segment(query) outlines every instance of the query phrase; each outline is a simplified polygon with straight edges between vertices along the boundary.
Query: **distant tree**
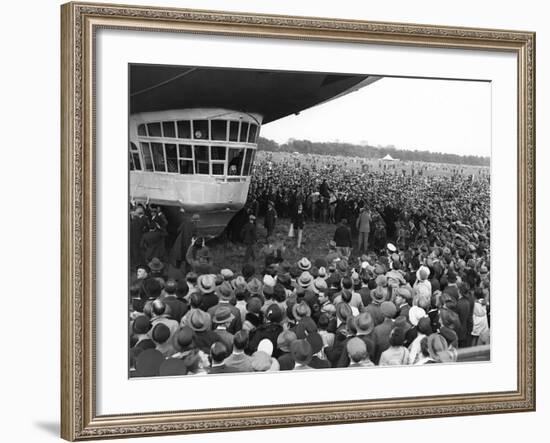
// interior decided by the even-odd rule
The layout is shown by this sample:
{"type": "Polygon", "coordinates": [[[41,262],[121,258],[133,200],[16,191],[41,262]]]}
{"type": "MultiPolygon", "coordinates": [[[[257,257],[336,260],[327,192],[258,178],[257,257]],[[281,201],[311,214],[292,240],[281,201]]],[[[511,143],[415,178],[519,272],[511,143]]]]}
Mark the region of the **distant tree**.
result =
{"type": "Polygon", "coordinates": [[[414,161],[484,166],[490,166],[490,158],[481,156],[452,154],[448,153],[432,152],[425,150],[420,150],[416,149],[412,150],[398,149],[393,146],[375,146],[334,142],[313,142],[309,140],[303,140],[289,139],[287,142],[280,145],[274,141],[263,137],[259,137],[258,144],[258,149],[271,152],[297,152],[305,154],[334,155],[360,157],[368,159],[380,159],[388,154],[395,158],[406,161],[414,161]]]}

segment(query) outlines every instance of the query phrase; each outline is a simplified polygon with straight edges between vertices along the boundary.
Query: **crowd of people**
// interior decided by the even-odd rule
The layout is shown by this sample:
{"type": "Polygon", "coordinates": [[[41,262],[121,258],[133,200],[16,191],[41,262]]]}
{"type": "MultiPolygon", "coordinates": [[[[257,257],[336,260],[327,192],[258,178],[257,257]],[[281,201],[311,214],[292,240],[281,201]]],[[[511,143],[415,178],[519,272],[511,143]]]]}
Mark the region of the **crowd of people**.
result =
{"type": "Polygon", "coordinates": [[[381,170],[350,169],[338,162],[322,165],[261,162],[256,164],[247,206],[247,220],[241,231],[246,239],[248,256],[243,265],[213,263],[208,246],[194,237],[187,252],[185,268],[178,268],[157,257],[138,267],[130,286],[130,375],[135,376],[180,375],[398,365],[416,365],[457,361],[461,349],[490,343],[489,179],[485,174],[474,177],[463,174],[389,174],[381,170]],[[336,224],[333,238],[327,240],[327,250],[320,256],[303,256],[295,262],[289,261],[283,252],[268,249],[263,263],[256,259],[249,243],[257,241],[255,231],[258,218],[263,218],[268,240],[278,219],[290,218],[292,231],[300,231],[311,220],[336,224]]]}

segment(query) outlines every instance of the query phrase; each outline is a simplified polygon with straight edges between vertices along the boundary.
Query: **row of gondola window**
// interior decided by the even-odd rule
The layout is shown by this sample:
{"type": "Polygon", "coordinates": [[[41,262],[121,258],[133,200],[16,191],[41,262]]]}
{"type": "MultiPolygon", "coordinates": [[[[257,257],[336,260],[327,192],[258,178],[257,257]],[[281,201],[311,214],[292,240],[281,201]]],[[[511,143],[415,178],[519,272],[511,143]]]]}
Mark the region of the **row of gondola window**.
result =
{"type": "Polygon", "coordinates": [[[258,125],[248,122],[217,119],[185,120],[175,121],[153,122],[145,124],[139,124],[137,129],[139,137],[153,137],[204,140],[222,141],[248,143],[256,143],[258,136],[258,125]]]}
{"type": "Polygon", "coordinates": [[[248,176],[251,172],[255,152],[253,148],[200,145],[192,145],[171,143],[139,142],[139,148],[135,143],[130,143],[130,169],[147,171],[186,174],[197,174],[221,176],[248,176]]]}

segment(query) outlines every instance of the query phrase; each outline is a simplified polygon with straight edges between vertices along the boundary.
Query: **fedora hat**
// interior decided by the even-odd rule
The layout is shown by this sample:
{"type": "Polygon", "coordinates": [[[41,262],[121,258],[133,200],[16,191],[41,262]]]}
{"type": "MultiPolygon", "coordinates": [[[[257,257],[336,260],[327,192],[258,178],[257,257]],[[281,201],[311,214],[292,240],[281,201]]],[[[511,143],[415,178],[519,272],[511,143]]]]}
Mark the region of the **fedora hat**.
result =
{"type": "Polygon", "coordinates": [[[323,349],[323,340],[321,336],[318,332],[312,332],[306,336],[306,339],[310,344],[312,348],[312,352],[313,354],[317,354],[319,352],[323,349]]]}
{"type": "Polygon", "coordinates": [[[194,333],[193,329],[188,326],[182,326],[177,332],[174,336],[173,340],[175,349],[181,352],[187,351],[193,347],[194,333]]]}
{"type": "Polygon", "coordinates": [[[281,309],[278,304],[275,303],[270,305],[266,312],[265,316],[270,322],[274,323],[278,323],[282,321],[283,319],[283,313],[281,309]]]}
{"type": "Polygon", "coordinates": [[[225,268],[220,271],[221,276],[226,280],[230,280],[232,279],[234,275],[233,271],[227,268],[225,268]]]}
{"type": "Polygon", "coordinates": [[[312,265],[309,259],[305,257],[304,257],[298,261],[298,266],[302,271],[308,271],[311,269],[312,265]]]}
{"type": "Polygon", "coordinates": [[[285,330],[278,335],[277,340],[277,348],[285,352],[289,352],[292,342],[296,341],[297,339],[296,333],[290,330],[285,330]]]}
{"type": "Polygon", "coordinates": [[[364,312],[355,317],[354,322],[356,328],[358,333],[360,332],[366,335],[370,334],[374,329],[374,322],[372,317],[369,312],[364,312]]]}
{"type": "Polygon", "coordinates": [[[226,281],[224,281],[221,285],[216,288],[216,294],[219,298],[221,300],[230,300],[233,296],[233,289],[230,283],[226,281]]]}
{"type": "Polygon", "coordinates": [[[303,288],[305,288],[309,286],[313,283],[313,277],[308,271],[303,271],[298,279],[298,284],[303,288]]]}
{"type": "Polygon", "coordinates": [[[135,334],[145,334],[150,330],[151,326],[149,318],[145,315],[139,315],[139,316],[135,318],[133,323],[132,325],[132,329],[135,334]]]}
{"type": "Polygon", "coordinates": [[[371,296],[372,298],[374,303],[380,304],[386,300],[388,293],[387,289],[383,287],[379,286],[378,286],[373,290],[371,292],[371,296]]]}
{"type": "Polygon", "coordinates": [[[213,323],[217,324],[224,323],[228,323],[232,321],[235,317],[232,313],[229,307],[223,306],[215,310],[212,320],[213,323]]]}
{"type": "Polygon", "coordinates": [[[293,342],[290,346],[290,351],[292,356],[296,362],[306,365],[310,363],[313,353],[313,349],[310,343],[305,339],[300,339],[293,342]]]}
{"type": "Polygon", "coordinates": [[[390,318],[394,318],[397,312],[397,309],[394,303],[389,301],[383,301],[380,306],[380,310],[385,317],[390,318]]]}
{"type": "Polygon", "coordinates": [[[292,310],[292,314],[295,320],[299,320],[305,317],[307,317],[311,316],[311,308],[304,302],[300,302],[302,303],[297,303],[293,305],[292,310]]]}
{"type": "Polygon", "coordinates": [[[320,294],[328,291],[328,286],[326,282],[323,278],[319,277],[314,280],[314,288],[313,288],[316,293],[320,294]]]}
{"type": "Polygon", "coordinates": [[[263,278],[263,285],[266,286],[272,287],[275,285],[275,281],[274,277],[269,274],[265,274],[263,278]]]}
{"type": "Polygon", "coordinates": [[[199,288],[202,293],[207,294],[214,292],[216,288],[215,283],[215,276],[211,274],[205,274],[198,277],[197,284],[199,288]]]}
{"type": "Polygon", "coordinates": [[[189,317],[188,324],[190,328],[197,332],[202,332],[210,329],[211,323],[211,319],[209,314],[199,309],[197,309],[192,311],[189,317]]]}
{"type": "Polygon", "coordinates": [[[255,278],[253,278],[247,283],[248,290],[250,294],[261,294],[262,290],[262,284],[259,279],[255,278]]]}
{"type": "Polygon", "coordinates": [[[148,264],[148,265],[152,272],[153,271],[160,271],[164,268],[164,264],[160,261],[160,259],[156,257],[154,257],[148,264]]]}

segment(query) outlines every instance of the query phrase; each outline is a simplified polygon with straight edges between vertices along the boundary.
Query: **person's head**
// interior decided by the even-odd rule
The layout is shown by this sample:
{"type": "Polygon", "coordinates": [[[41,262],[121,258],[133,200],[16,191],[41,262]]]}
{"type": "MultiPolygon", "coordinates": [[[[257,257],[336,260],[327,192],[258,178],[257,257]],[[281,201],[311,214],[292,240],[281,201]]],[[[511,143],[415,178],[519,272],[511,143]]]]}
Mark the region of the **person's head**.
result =
{"type": "Polygon", "coordinates": [[[459,331],[461,327],[460,319],[457,313],[447,308],[441,308],[439,311],[439,321],[441,326],[449,328],[454,330],[459,331]]]}
{"type": "Polygon", "coordinates": [[[249,341],[249,335],[247,331],[245,330],[240,330],[234,335],[233,342],[234,349],[237,351],[244,351],[248,345],[249,341]]]}
{"type": "Polygon", "coordinates": [[[138,279],[143,280],[147,278],[148,274],[148,270],[147,266],[143,265],[141,265],[137,267],[136,271],[136,275],[138,279]]]}
{"type": "Polygon", "coordinates": [[[351,361],[355,363],[361,362],[366,359],[368,355],[367,352],[367,348],[366,343],[361,339],[356,337],[352,337],[346,344],[346,350],[351,361]]]}
{"type": "Polygon", "coordinates": [[[390,346],[403,346],[406,336],[405,331],[403,328],[399,327],[394,327],[390,333],[389,340],[390,346]]]}
{"type": "Polygon", "coordinates": [[[186,274],[186,278],[185,279],[188,284],[194,286],[197,284],[198,276],[198,274],[192,271],[186,274]]]}
{"type": "Polygon", "coordinates": [[[135,215],[140,217],[144,215],[144,210],[143,206],[139,205],[137,205],[137,207],[135,209],[135,215]]]}
{"type": "Polygon", "coordinates": [[[326,313],[322,313],[319,317],[318,322],[318,326],[319,330],[327,330],[328,327],[330,322],[330,318],[326,313]]]}
{"type": "Polygon", "coordinates": [[[167,279],[165,286],[164,285],[164,290],[167,295],[175,295],[178,287],[177,282],[173,279],[169,279],[168,281],[167,279]]]}
{"type": "Polygon", "coordinates": [[[476,287],[474,290],[474,296],[476,299],[477,300],[484,298],[484,293],[483,288],[479,287],[476,287]]]}
{"type": "Polygon", "coordinates": [[[144,315],[139,315],[141,316],[136,317],[132,325],[132,329],[134,334],[138,335],[142,335],[147,333],[150,329],[151,326],[150,321],[148,317],[144,315]]]}
{"type": "Polygon", "coordinates": [[[153,328],[151,332],[151,336],[154,342],[161,344],[166,342],[170,336],[170,329],[166,325],[162,323],[157,323],[153,328]]]}
{"type": "Polygon", "coordinates": [[[221,342],[216,342],[210,346],[210,355],[212,362],[212,364],[218,364],[223,362],[223,361],[227,356],[228,351],[227,350],[226,346],[221,342]]]}
{"type": "Polygon", "coordinates": [[[158,299],[153,301],[152,306],[152,313],[156,316],[160,316],[164,314],[166,309],[166,307],[165,303],[158,299]]]}
{"type": "Polygon", "coordinates": [[[342,288],[346,290],[351,290],[353,286],[353,282],[351,278],[347,276],[343,278],[342,277],[341,284],[342,288]]]}
{"type": "Polygon", "coordinates": [[[352,298],[352,294],[351,290],[347,289],[343,289],[341,296],[342,301],[349,304],[352,298]]]}

